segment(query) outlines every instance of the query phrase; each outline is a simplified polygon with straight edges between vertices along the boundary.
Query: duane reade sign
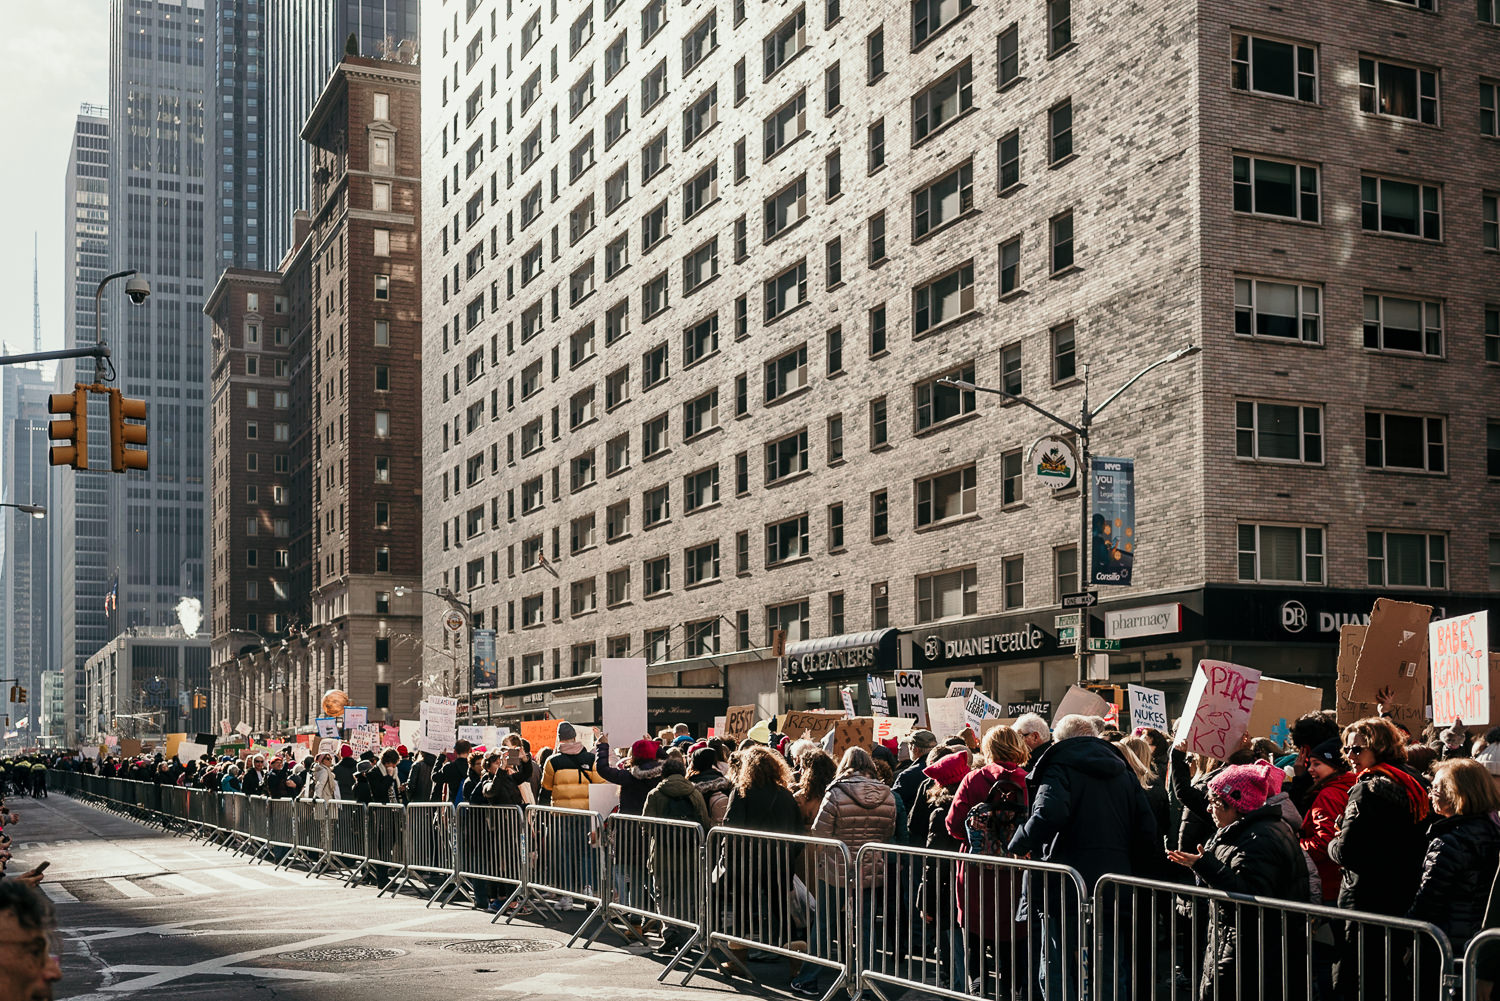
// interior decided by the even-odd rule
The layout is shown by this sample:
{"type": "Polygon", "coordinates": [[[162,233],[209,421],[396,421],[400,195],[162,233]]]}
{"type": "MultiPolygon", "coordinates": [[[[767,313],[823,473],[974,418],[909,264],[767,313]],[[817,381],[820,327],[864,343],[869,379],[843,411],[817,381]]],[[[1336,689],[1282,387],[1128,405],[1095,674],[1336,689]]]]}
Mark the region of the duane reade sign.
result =
{"type": "Polygon", "coordinates": [[[1177,633],[1182,629],[1182,607],[1180,603],[1170,603],[1105,612],[1105,637],[1115,639],[1121,639],[1177,633]]]}

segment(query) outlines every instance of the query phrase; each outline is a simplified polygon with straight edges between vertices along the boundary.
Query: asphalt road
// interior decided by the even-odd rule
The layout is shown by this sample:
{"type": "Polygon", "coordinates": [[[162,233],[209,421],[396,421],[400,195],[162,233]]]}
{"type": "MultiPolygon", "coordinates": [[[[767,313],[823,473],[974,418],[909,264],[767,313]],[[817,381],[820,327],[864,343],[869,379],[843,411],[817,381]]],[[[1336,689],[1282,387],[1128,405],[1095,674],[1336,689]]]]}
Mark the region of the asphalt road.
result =
{"type": "Polygon", "coordinates": [[[495,998],[507,1001],[539,999],[687,1001],[720,998],[785,996],[785,965],[764,967],[770,992],[704,975],[684,989],[676,972],[658,984],[662,962],[606,933],[592,949],[563,948],[581,912],[563,926],[489,920],[489,915],[466,907],[428,908],[417,897],[377,898],[375,887],[347,888],[338,880],[289,872],[124,819],[54,792],[45,800],[13,799],[21,822],[8,829],[15,842],[11,871],[23,871],[45,858],[52,861],[43,885],[56,904],[64,978],[55,996],[83,1001],[119,1001],[123,999],[327,1001],[495,998]]]}

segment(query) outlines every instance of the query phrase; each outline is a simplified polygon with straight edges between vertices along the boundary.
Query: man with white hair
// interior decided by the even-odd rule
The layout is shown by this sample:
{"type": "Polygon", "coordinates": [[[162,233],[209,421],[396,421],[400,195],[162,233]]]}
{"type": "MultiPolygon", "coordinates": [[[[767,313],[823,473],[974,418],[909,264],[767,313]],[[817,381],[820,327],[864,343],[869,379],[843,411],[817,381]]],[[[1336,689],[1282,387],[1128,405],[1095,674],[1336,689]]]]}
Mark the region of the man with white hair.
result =
{"type": "Polygon", "coordinates": [[[1013,728],[1021,734],[1030,754],[1031,761],[1038,760],[1052,744],[1052,733],[1045,719],[1037,713],[1026,713],[1016,719],[1013,728]]]}
{"type": "MultiPolygon", "coordinates": [[[[1011,853],[1073,867],[1082,877],[1088,893],[1103,874],[1133,875],[1135,859],[1144,859],[1157,838],[1156,823],[1142,786],[1116,746],[1098,738],[1091,719],[1074,713],[1060,718],[1054,728],[1052,745],[1036,760],[1027,780],[1032,793],[1032,811],[1010,841],[1011,853]]],[[[1080,931],[1075,920],[1062,918],[1075,906],[1061,880],[1042,879],[1041,901],[1029,900],[1030,912],[1043,914],[1050,957],[1040,975],[1047,1001],[1078,997],[1076,959],[1070,959],[1064,944],[1076,944],[1080,931]]]]}

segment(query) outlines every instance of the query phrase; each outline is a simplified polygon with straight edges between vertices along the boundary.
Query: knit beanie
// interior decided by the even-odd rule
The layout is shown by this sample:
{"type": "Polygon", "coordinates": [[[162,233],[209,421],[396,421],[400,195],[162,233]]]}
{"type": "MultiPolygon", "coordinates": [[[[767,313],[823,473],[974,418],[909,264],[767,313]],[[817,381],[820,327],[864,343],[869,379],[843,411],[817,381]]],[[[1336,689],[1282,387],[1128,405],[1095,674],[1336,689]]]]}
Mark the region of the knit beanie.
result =
{"type": "Polygon", "coordinates": [[[1310,752],[1310,757],[1340,771],[1347,770],[1348,764],[1342,755],[1341,741],[1337,736],[1324,741],[1314,747],[1310,752]]]}
{"type": "Polygon", "coordinates": [[[574,726],[567,721],[563,721],[558,724],[556,738],[559,743],[566,742],[570,742],[576,740],[576,732],[574,726]]]}
{"type": "Polygon", "coordinates": [[[643,738],[634,742],[631,747],[630,754],[632,761],[637,763],[655,760],[658,756],[659,746],[655,741],[643,738]]]}
{"type": "Polygon", "coordinates": [[[1263,806],[1269,797],[1280,790],[1280,778],[1269,773],[1275,769],[1267,769],[1263,763],[1227,766],[1209,781],[1210,793],[1224,800],[1242,814],[1252,812],[1263,806]]]}

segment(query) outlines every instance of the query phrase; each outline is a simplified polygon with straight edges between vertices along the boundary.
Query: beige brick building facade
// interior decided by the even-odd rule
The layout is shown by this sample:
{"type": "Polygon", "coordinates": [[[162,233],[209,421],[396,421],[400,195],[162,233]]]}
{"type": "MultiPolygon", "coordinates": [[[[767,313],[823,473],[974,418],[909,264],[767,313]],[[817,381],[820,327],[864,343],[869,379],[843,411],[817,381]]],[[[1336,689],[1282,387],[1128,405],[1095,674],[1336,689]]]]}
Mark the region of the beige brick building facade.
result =
{"type": "Polygon", "coordinates": [[[500,685],[491,712],[590,719],[603,657],[646,655],[653,663],[653,721],[709,720],[727,704],[836,705],[836,686],[916,666],[935,695],[952,679],[975,678],[1000,702],[1057,698],[1076,673],[1070,649],[1058,642],[1061,594],[1078,590],[1078,487],[1052,494],[1023,475],[1028,447],[1054,427],[1025,407],[936,384],[945,374],[1019,394],[1074,420],[1087,376],[1094,405],[1146,365],[1190,343],[1204,351],[1147,375],[1099,418],[1091,450],[1136,460],[1135,581],[1104,592],[1093,633],[1123,633],[1107,675],[1184,692],[1193,662],[1208,653],[1331,684],[1337,621],[1366,612],[1375,593],[1417,594],[1450,611],[1494,603],[1500,559],[1496,390],[1500,388],[1494,83],[1483,76],[1500,34],[1468,5],[1364,1],[1356,17],[1334,3],[1287,11],[1228,4],[1141,9],[1113,3],[868,2],[448,0],[424,23],[425,375],[424,586],[459,590],[498,634],[500,685]],[[1124,607],[1172,607],[1146,635],[1109,617],[1124,607]],[[791,644],[786,661],[771,656],[779,629],[791,644]]]}

